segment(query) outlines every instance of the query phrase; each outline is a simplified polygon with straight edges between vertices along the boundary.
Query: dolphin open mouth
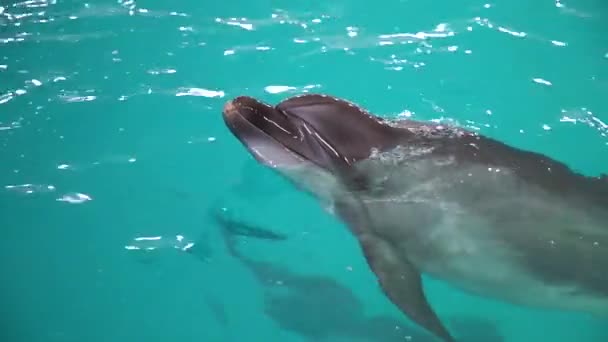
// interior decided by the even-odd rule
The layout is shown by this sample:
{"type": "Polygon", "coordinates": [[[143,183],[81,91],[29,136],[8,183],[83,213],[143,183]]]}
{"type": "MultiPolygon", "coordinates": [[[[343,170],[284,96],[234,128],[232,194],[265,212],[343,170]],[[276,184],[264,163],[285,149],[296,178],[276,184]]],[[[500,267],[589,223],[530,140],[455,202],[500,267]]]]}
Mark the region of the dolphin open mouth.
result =
{"type": "Polygon", "coordinates": [[[289,139],[296,140],[298,136],[296,128],[287,116],[268,105],[249,97],[241,96],[230,101],[225,104],[222,112],[225,123],[230,130],[258,161],[267,166],[278,167],[295,164],[303,160],[300,157],[281,142],[289,139]]]}
{"type": "Polygon", "coordinates": [[[239,96],[225,104],[222,112],[224,120],[229,129],[252,154],[257,160],[265,165],[273,167],[291,167],[306,162],[312,162],[324,167],[328,166],[327,150],[333,149],[329,144],[319,142],[323,140],[314,128],[301,118],[293,114],[268,105],[248,96],[239,96]]]}

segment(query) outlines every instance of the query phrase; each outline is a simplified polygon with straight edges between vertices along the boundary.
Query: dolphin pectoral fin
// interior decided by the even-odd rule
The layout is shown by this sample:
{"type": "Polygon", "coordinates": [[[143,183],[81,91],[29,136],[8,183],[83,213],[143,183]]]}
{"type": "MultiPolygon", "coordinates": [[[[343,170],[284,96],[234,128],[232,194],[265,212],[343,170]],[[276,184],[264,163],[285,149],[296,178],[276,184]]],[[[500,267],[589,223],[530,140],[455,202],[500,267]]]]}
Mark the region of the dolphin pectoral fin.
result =
{"type": "Polygon", "coordinates": [[[412,264],[395,253],[392,246],[386,241],[379,237],[369,234],[363,234],[359,236],[359,241],[367,261],[378,280],[383,291],[392,302],[413,321],[446,342],[455,342],[453,338],[432,309],[425,296],[423,289],[421,275],[412,264]]]}

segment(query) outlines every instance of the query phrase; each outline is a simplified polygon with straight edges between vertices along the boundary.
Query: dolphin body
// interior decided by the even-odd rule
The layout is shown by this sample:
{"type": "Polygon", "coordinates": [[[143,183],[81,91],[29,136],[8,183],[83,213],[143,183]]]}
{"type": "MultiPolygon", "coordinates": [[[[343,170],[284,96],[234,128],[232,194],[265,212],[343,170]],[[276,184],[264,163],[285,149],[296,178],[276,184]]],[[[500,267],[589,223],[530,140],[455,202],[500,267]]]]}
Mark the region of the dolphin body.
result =
{"type": "Polygon", "coordinates": [[[495,140],[460,128],[408,120],[384,120],[345,100],[318,94],[306,94],[286,99],[274,107],[248,96],[238,96],[224,105],[223,118],[228,128],[261,164],[274,168],[300,189],[311,194],[324,204],[329,205],[357,239],[368,264],[386,296],[410,319],[443,341],[456,341],[427,301],[421,279],[422,273],[454,285],[468,292],[527,306],[584,312],[604,317],[608,316],[608,177],[587,177],[544,155],[514,148],[495,140]]]}

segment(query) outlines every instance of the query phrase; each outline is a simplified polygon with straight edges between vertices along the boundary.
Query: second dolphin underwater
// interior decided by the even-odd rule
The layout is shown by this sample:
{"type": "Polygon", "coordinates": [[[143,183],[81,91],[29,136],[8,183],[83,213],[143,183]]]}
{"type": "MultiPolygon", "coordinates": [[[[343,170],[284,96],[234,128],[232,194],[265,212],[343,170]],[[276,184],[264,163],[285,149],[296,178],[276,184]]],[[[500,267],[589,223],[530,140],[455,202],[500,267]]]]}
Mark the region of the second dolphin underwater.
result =
{"type": "Polygon", "coordinates": [[[502,299],[520,305],[585,312],[608,318],[608,233],[608,178],[584,176],[575,172],[562,163],[541,154],[517,149],[495,140],[460,128],[409,120],[384,120],[345,100],[318,94],[306,94],[286,99],[274,107],[248,96],[240,96],[226,103],[223,112],[224,121],[234,135],[261,164],[274,168],[302,190],[312,194],[320,201],[331,206],[357,239],[367,262],[388,298],[413,321],[446,342],[455,340],[427,301],[420,276],[424,273],[475,294],[502,299]]]}

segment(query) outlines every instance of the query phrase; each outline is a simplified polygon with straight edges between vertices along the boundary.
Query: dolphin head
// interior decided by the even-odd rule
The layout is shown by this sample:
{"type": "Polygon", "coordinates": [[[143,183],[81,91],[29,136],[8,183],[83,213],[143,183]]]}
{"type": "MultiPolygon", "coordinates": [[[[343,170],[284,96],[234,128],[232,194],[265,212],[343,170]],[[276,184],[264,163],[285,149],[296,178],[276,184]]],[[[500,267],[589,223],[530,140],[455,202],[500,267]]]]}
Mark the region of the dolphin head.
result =
{"type": "Polygon", "coordinates": [[[348,102],[325,95],[307,94],[286,99],[274,107],[251,97],[245,96],[237,97],[225,104],[222,116],[230,130],[253,155],[262,164],[284,171],[298,169],[306,166],[318,169],[322,172],[334,175],[347,173],[353,164],[368,157],[373,149],[382,150],[396,145],[402,134],[379,118],[348,102]]]}

